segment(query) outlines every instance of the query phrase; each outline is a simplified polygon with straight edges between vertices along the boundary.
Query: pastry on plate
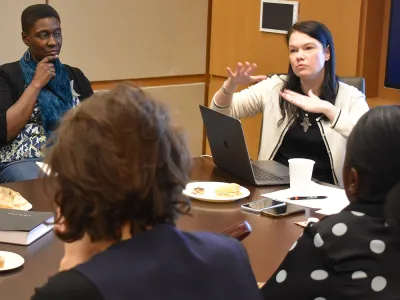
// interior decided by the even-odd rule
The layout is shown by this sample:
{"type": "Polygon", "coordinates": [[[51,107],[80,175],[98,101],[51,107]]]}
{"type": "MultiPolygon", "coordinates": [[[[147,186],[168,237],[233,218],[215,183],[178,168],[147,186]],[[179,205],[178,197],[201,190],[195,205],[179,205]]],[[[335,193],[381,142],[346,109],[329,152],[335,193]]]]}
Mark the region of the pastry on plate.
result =
{"type": "Polygon", "coordinates": [[[204,195],[205,193],[205,189],[201,187],[196,187],[192,190],[192,194],[199,195],[204,195]]]}
{"type": "Polygon", "coordinates": [[[4,268],[5,262],[5,261],[4,257],[0,256],[0,269],[3,268],[4,268]]]}
{"type": "Polygon", "coordinates": [[[26,200],[17,192],[5,187],[0,187],[0,208],[7,209],[20,209],[28,203],[28,201],[26,200]]]}
{"type": "Polygon", "coordinates": [[[216,188],[215,192],[217,196],[226,197],[236,197],[240,195],[241,195],[240,187],[241,186],[235,183],[230,183],[228,184],[224,184],[216,188]]]}

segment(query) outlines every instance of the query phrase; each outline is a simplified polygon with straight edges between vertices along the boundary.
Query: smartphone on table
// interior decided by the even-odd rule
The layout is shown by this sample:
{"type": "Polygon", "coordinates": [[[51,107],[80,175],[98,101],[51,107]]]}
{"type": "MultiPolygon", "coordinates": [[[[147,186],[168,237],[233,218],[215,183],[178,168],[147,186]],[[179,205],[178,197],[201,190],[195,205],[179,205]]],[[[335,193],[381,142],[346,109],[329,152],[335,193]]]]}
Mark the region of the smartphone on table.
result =
{"type": "Polygon", "coordinates": [[[304,207],[303,207],[288,203],[284,203],[283,205],[267,208],[261,211],[261,215],[271,217],[283,217],[291,215],[305,213],[305,211],[304,207]]]}
{"type": "Polygon", "coordinates": [[[282,205],[285,205],[285,203],[281,201],[270,198],[267,197],[259,200],[250,202],[246,204],[242,204],[241,207],[242,210],[251,212],[260,214],[264,209],[275,207],[282,205]]]}

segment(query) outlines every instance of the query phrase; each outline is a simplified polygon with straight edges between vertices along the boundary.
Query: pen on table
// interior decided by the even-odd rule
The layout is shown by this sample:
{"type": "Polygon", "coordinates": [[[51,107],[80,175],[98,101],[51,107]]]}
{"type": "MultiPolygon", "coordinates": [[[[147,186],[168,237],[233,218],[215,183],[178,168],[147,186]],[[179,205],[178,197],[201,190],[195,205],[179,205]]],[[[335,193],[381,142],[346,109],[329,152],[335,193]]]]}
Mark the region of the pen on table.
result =
{"type": "Polygon", "coordinates": [[[293,196],[295,197],[290,197],[287,199],[292,200],[304,200],[321,199],[325,199],[328,197],[326,196],[293,196]]]}

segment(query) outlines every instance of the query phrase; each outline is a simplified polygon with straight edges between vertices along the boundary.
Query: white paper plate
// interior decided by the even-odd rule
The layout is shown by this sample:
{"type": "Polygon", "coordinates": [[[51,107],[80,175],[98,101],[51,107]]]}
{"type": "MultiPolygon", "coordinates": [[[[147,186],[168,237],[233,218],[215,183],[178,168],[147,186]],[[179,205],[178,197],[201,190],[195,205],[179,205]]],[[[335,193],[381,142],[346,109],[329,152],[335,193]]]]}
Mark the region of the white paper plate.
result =
{"type": "Polygon", "coordinates": [[[0,268],[0,271],[6,271],[10,270],[15,269],[23,265],[25,260],[24,259],[23,257],[15,253],[6,251],[0,251],[0,256],[4,258],[5,260],[4,268],[0,268]]]}
{"type": "Polygon", "coordinates": [[[222,185],[229,184],[224,182],[193,182],[188,184],[183,192],[183,194],[195,199],[204,201],[213,202],[230,202],[238,200],[246,197],[250,195],[250,191],[246,188],[241,186],[240,189],[241,194],[237,196],[233,197],[219,196],[215,193],[216,188],[222,185]],[[199,195],[191,193],[196,187],[200,187],[205,189],[204,195],[199,195]]]}
{"type": "Polygon", "coordinates": [[[27,202],[27,203],[19,208],[15,208],[20,210],[29,211],[31,208],[32,210],[33,205],[29,202],[27,202]]]}

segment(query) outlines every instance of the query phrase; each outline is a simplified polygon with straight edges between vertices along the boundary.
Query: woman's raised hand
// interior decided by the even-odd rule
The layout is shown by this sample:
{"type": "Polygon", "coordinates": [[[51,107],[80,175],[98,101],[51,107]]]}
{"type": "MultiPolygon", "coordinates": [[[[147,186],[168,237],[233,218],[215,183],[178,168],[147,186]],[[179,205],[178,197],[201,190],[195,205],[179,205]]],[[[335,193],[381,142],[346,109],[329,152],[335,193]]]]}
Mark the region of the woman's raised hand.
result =
{"type": "Polygon", "coordinates": [[[231,82],[235,85],[248,85],[250,84],[259,82],[268,78],[264,75],[253,76],[252,74],[257,67],[258,66],[254,63],[250,64],[251,63],[247,62],[244,64],[238,62],[235,71],[232,71],[232,69],[228,67],[227,68],[228,75],[230,78],[231,82]]]}

